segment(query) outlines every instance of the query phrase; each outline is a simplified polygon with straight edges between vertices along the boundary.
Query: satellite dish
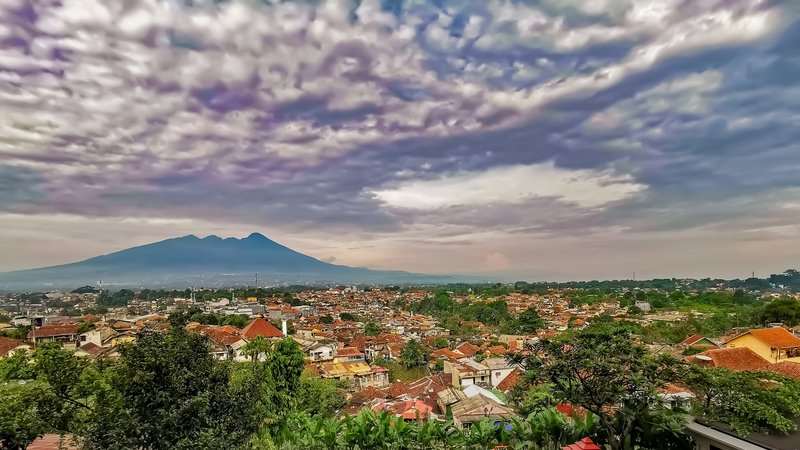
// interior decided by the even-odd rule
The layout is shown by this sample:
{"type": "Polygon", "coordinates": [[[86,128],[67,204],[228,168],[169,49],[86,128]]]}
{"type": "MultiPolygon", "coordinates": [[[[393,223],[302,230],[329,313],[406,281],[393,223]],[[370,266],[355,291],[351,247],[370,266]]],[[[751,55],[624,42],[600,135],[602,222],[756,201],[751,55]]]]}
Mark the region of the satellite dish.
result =
{"type": "Polygon", "coordinates": [[[712,358],[706,355],[701,355],[697,354],[699,355],[695,355],[695,358],[702,361],[712,361],[712,358]]]}

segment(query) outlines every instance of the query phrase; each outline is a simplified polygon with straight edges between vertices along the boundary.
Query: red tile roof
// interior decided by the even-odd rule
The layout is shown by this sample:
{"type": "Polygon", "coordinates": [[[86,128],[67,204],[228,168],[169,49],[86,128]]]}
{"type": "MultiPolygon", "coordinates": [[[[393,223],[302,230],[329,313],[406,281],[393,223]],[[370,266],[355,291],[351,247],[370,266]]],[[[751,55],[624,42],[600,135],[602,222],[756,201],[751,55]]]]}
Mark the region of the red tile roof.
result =
{"type": "Polygon", "coordinates": [[[592,441],[588,436],[575,443],[562,447],[562,450],[601,450],[601,448],[592,441]]]}
{"type": "Polygon", "coordinates": [[[766,370],[784,375],[788,377],[796,379],[800,379],[800,363],[796,363],[787,361],[783,361],[778,363],[773,364],[766,368],[766,370]]]}
{"type": "Polygon", "coordinates": [[[770,366],[769,362],[748,348],[746,347],[730,347],[726,348],[708,350],[697,355],[688,357],[687,360],[696,364],[717,367],[721,367],[736,371],[755,370],[762,370],[770,366]],[[709,360],[701,357],[711,358],[709,360]]]}
{"type": "Polygon", "coordinates": [[[522,370],[516,367],[512,372],[507,375],[497,386],[500,391],[505,392],[510,390],[518,384],[524,374],[522,370]]]}
{"type": "Polygon", "coordinates": [[[29,450],[76,450],[79,448],[72,436],[68,435],[62,437],[57,434],[46,434],[34,440],[27,448],[29,450]]]}
{"type": "Polygon", "coordinates": [[[457,348],[454,349],[469,357],[474,356],[480,349],[480,348],[468,342],[464,342],[455,347],[457,348]]]}
{"type": "Polygon", "coordinates": [[[738,337],[749,333],[749,334],[773,348],[789,348],[800,347],[800,339],[785,329],[778,327],[772,328],[752,329],[736,337],[738,337]]]}
{"type": "Polygon", "coordinates": [[[0,357],[4,357],[10,353],[14,349],[23,344],[23,341],[0,336],[0,357]]]}
{"type": "Polygon", "coordinates": [[[454,361],[462,358],[466,356],[462,353],[458,351],[454,351],[447,348],[443,348],[432,352],[430,355],[433,359],[445,358],[451,361],[454,361]]]}
{"type": "Polygon", "coordinates": [[[256,318],[247,325],[242,331],[242,336],[247,339],[253,339],[259,336],[267,338],[279,338],[283,337],[282,332],[272,324],[263,318],[256,318]]]}
{"type": "Polygon", "coordinates": [[[51,337],[72,335],[76,335],[79,328],[77,324],[67,324],[63,325],[44,325],[41,327],[33,329],[28,333],[28,338],[36,338],[51,337]]]}
{"type": "Polygon", "coordinates": [[[363,356],[364,354],[358,349],[354,347],[342,347],[336,351],[336,357],[346,357],[363,356]]]}
{"type": "Polygon", "coordinates": [[[705,337],[699,334],[695,334],[688,337],[682,341],[679,345],[681,345],[690,346],[703,339],[705,337]]]}

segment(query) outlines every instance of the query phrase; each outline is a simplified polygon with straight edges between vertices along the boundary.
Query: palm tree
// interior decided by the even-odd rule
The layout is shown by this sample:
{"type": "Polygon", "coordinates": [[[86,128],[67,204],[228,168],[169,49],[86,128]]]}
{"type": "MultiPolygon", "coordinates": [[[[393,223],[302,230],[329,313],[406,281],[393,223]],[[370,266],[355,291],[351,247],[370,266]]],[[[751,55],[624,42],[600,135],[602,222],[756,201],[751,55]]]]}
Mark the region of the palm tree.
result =
{"type": "Polygon", "coordinates": [[[272,346],[271,342],[266,339],[262,336],[258,336],[251,341],[247,342],[242,348],[242,353],[250,358],[254,362],[259,361],[262,355],[266,355],[271,350],[272,346]]]}

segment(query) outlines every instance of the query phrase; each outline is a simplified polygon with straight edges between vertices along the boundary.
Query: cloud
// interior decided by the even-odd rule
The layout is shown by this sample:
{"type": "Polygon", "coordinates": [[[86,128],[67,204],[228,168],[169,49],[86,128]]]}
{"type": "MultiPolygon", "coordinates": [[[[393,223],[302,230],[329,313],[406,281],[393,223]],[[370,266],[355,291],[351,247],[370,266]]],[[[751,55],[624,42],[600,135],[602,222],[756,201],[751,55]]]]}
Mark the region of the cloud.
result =
{"type": "Polygon", "coordinates": [[[431,180],[407,182],[393,189],[372,191],[376,197],[392,207],[418,209],[435,209],[450,206],[500,204],[505,203],[516,204],[533,199],[547,197],[584,208],[597,208],[612,202],[624,200],[646,188],[636,183],[628,176],[616,176],[610,173],[588,170],[566,170],[555,167],[552,162],[538,164],[497,167],[481,172],[463,172],[431,180]]]}
{"type": "MultiPolygon", "coordinates": [[[[569,233],[586,237],[622,233],[679,233],[722,227],[733,237],[754,229],[777,230],[788,239],[797,210],[782,208],[797,187],[800,61],[793,55],[800,42],[799,10],[790,3],[756,0],[692,2],[664,0],[381,2],[376,0],[309,2],[177,2],[154,0],[67,0],[60,2],[4,0],[0,8],[0,213],[23,214],[35,223],[38,217],[64,217],[195,220],[198,227],[260,229],[268,234],[309,236],[308,248],[331,254],[321,243],[339,240],[337,257],[341,262],[416,270],[414,258],[390,257],[388,251],[424,252],[428,244],[465,262],[458,270],[481,270],[485,255],[508,239],[524,239],[528,255],[535,254],[534,239],[555,239],[569,233]],[[753,223],[753,210],[767,223],[753,223]],[[463,247],[433,243],[464,242],[463,247]]],[[[500,250],[522,268],[530,257],[500,250]]],[[[11,230],[0,235],[0,247],[10,243],[11,230]]],[[[69,235],[78,224],[66,221],[62,232],[69,235]]],[[[140,242],[131,228],[124,243],[140,242]]]]}

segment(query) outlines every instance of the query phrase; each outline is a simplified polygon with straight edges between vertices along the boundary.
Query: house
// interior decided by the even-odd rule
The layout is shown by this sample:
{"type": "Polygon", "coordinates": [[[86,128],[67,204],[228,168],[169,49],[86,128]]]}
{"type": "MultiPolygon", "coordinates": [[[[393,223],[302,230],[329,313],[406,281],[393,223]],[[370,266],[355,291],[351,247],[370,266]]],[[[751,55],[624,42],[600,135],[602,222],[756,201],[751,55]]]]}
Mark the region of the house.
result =
{"type": "Polygon", "coordinates": [[[503,379],[509,375],[516,367],[516,365],[512,364],[505,358],[494,357],[492,358],[488,358],[482,361],[482,364],[489,368],[490,372],[490,383],[492,387],[497,387],[503,379]]]}
{"type": "Polygon", "coordinates": [[[766,368],[766,370],[780,374],[800,381],[800,363],[798,363],[787,361],[782,361],[771,365],[766,368]]]}
{"type": "Polygon", "coordinates": [[[514,370],[504,378],[501,381],[496,387],[496,389],[504,393],[507,393],[513,389],[522,379],[524,372],[519,368],[514,368],[514,370]]]}
{"type": "Polygon", "coordinates": [[[678,344],[678,347],[683,349],[690,348],[719,348],[719,345],[710,339],[704,336],[697,334],[695,334],[688,337],[678,344]]]}
{"type": "Polygon", "coordinates": [[[451,405],[450,408],[453,418],[454,425],[460,429],[469,428],[475,423],[485,420],[493,422],[495,426],[508,423],[516,415],[512,409],[484,396],[480,395],[474,397],[461,400],[451,405]]]}
{"type": "Polygon", "coordinates": [[[242,338],[241,332],[238,328],[231,326],[202,326],[196,331],[208,337],[211,344],[210,352],[216,359],[223,360],[230,360],[243,361],[248,358],[242,352],[243,348],[248,342],[242,338]]]}
{"type": "Polygon", "coordinates": [[[765,434],[756,432],[748,434],[746,438],[738,435],[725,425],[716,423],[703,422],[696,419],[686,424],[686,429],[693,438],[696,450],[795,450],[800,448],[800,433],[780,434],[765,434]]]}
{"type": "Polygon", "coordinates": [[[426,403],[420,400],[415,399],[413,400],[389,401],[380,401],[371,407],[374,412],[381,412],[386,411],[406,421],[416,421],[427,420],[432,417],[433,408],[426,403]]]}
{"type": "Polygon", "coordinates": [[[799,338],[784,328],[777,327],[771,328],[751,329],[732,338],[725,343],[726,347],[731,348],[746,347],[771,363],[788,360],[794,362],[800,362],[800,338],[799,338]]]}
{"type": "Polygon", "coordinates": [[[436,402],[439,409],[442,413],[446,413],[448,407],[458,402],[467,398],[463,391],[461,389],[451,386],[438,392],[436,396],[436,402]]]}
{"type": "Polygon", "coordinates": [[[276,327],[271,323],[261,317],[260,317],[253,320],[243,328],[241,333],[243,338],[249,342],[259,336],[268,339],[280,339],[284,337],[284,334],[276,327]]]}
{"type": "Polygon", "coordinates": [[[568,445],[562,448],[562,450],[603,450],[599,446],[592,441],[589,437],[585,437],[573,444],[568,445]]]}
{"type": "Polygon", "coordinates": [[[694,364],[710,367],[721,367],[736,371],[742,371],[763,370],[770,366],[770,362],[760,356],[752,350],[746,347],[727,347],[729,348],[714,349],[703,352],[686,358],[687,361],[694,364]]]}
{"type": "Polygon", "coordinates": [[[58,325],[45,325],[33,329],[28,333],[27,338],[33,345],[34,347],[46,342],[57,342],[63,344],[74,346],[77,340],[78,332],[78,324],[60,324],[58,325]]]}
{"type": "Polygon", "coordinates": [[[344,362],[340,363],[332,362],[320,363],[319,370],[321,378],[335,379],[341,381],[346,381],[351,383],[351,389],[358,390],[370,387],[374,387],[381,388],[389,385],[388,369],[378,366],[371,366],[365,362],[360,361],[354,362],[344,362]]]}
{"type": "Polygon", "coordinates": [[[365,354],[361,352],[355,347],[342,347],[336,351],[333,357],[333,361],[336,363],[349,362],[361,361],[365,361],[365,354]]]}
{"type": "Polygon", "coordinates": [[[477,384],[487,386],[491,385],[491,373],[489,367],[471,358],[463,358],[455,362],[447,361],[443,362],[444,373],[451,375],[453,387],[464,387],[473,384],[477,384]]]}
{"type": "Polygon", "coordinates": [[[481,350],[475,345],[468,342],[463,342],[455,347],[455,350],[467,357],[472,357],[481,350]]]}
{"type": "Polygon", "coordinates": [[[505,402],[499,398],[499,397],[489,390],[480,386],[473,384],[463,388],[464,393],[467,398],[471,398],[477,396],[483,396],[492,400],[500,404],[505,404],[505,402]]]}
{"type": "Polygon", "coordinates": [[[336,352],[336,345],[327,343],[316,343],[307,349],[308,358],[312,361],[328,361],[333,360],[336,352]]]}

